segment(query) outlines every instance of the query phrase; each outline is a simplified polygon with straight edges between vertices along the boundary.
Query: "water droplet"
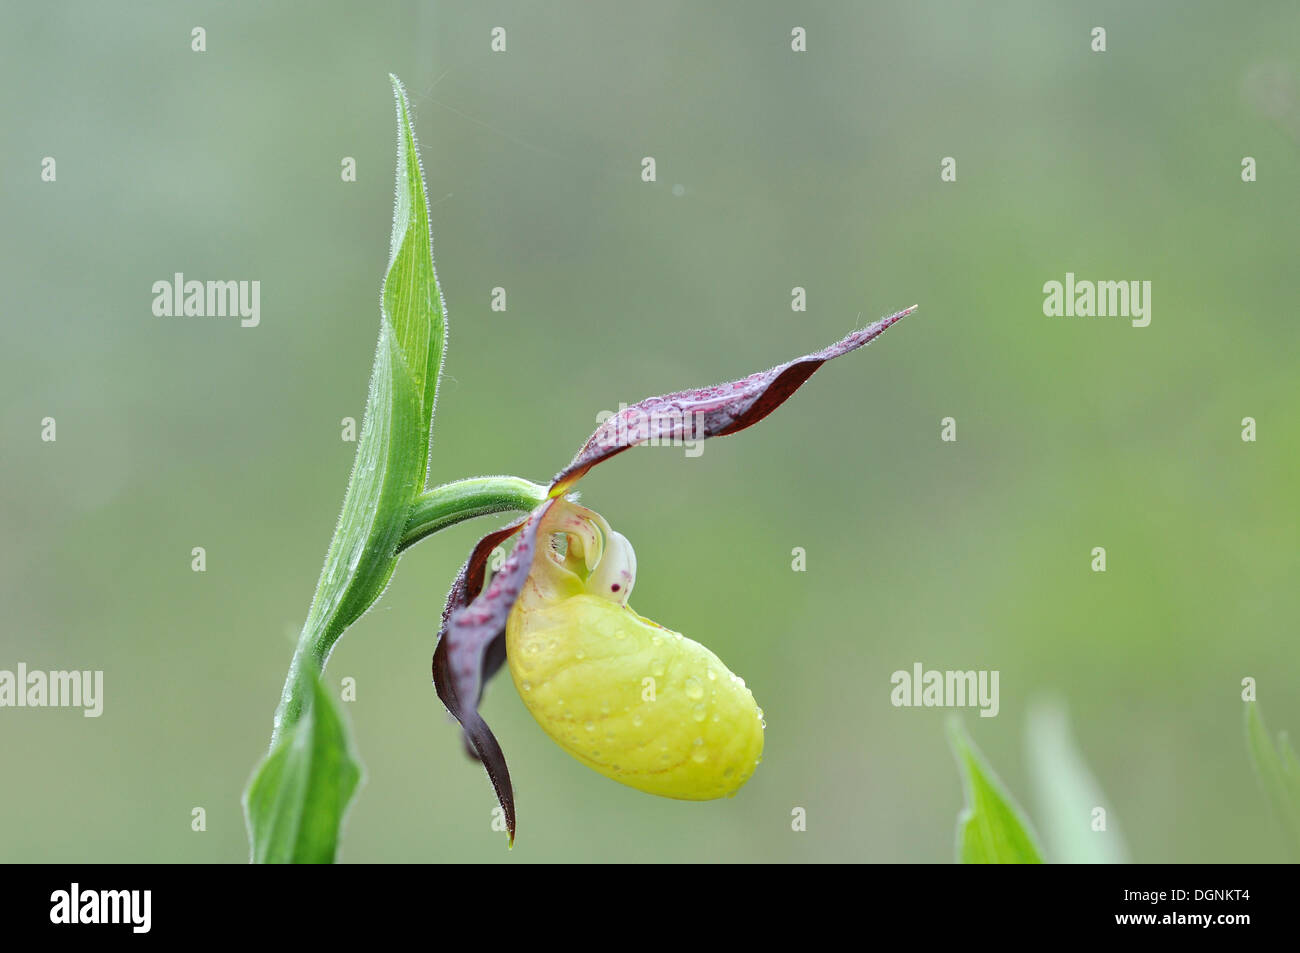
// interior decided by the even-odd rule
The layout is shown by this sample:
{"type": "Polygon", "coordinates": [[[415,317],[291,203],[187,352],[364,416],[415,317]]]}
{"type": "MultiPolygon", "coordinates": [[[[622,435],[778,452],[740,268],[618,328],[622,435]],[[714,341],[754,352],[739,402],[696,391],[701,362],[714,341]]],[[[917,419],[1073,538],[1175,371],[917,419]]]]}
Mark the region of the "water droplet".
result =
{"type": "Polygon", "coordinates": [[[524,692],[528,692],[532,690],[532,686],[530,682],[526,680],[521,683],[521,687],[524,692]]]}
{"type": "Polygon", "coordinates": [[[642,716],[639,714],[635,714],[632,719],[632,723],[634,727],[640,727],[643,722],[642,716]]]}
{"type": "Polygon", "coordinates": [[[594,732],[595,726],[593,722],[587,721],[585,726],[586,731],[590,732],[594,732]]]}
{"type": "Polygon", "coordinates": [[[696,763],[703,763],[708,760],[709,755],[706,749],[702,747],[697,747],[691,756],[691,760],[696,763]]]}
{"type": "Polygon", "coordinates": [[[697,678],[689,677],[685,683],[685,692],[688,698],[695,700],[702,699],[704,692],[703,688],[697,678]]]}
{"type": "Polygon", "coordinates": [[[585,659],[585,651],[581,650],[577,650],[575,654],[576,659],[581,660],[585,659]]]}
{"type": "Polygon", "coordinates": [[[704,721],[707,715],[707,711],[704,705],[701,704],[694,707],[692,714],[695,721],[700,722],[704,721]]]}
{"type": "Polygon", "coordinates": [[[709,681],[715,681],[717,677],[716,672],[710,668],[707,673],[707,677],[709,681]]]}
{"type": "Polygon", "coordinates": [[[665,671],[664,664],[661,659],[654,659],[651,663],[650,670],[653,677],[662,677],[665,671]]]}

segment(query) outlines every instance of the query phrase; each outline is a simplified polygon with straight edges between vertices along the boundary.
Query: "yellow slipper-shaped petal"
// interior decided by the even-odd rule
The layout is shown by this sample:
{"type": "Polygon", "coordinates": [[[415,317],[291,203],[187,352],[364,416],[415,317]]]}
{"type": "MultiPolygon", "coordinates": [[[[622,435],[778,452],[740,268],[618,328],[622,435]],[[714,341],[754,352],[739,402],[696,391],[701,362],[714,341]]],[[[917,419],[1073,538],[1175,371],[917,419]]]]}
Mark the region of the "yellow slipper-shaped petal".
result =
{"type": "Polygon", "coordinates": [[[652,794],[679,799],[705,800],[734,795],[752,774],[762,755],[763,716],[748,688],[706,647],[638,615],[626,605],[635,577],[635,557],[629,543],[594,512],[565,501],[554,507],[539,532],[539,549],[531,575],[507,622],[507,661],[517,688],[530,712],[551,738],[578,760],[613,780],[652,794]],[[559,533],[563,551],[540,543],[559,533]]]}

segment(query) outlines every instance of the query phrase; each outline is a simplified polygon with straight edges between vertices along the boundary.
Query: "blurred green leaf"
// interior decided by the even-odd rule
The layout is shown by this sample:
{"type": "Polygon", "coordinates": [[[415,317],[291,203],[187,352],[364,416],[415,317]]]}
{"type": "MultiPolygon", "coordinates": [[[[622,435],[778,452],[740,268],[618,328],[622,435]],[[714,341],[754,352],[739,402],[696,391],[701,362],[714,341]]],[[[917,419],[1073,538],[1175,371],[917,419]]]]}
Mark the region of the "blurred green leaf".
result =
{"type": "Polygon", "coordinates": [[[957,859],[959,863],[1042,863],[1042,854],[1022,813],[993,771],[989,768],[960,723],[955,719],[949,723],[950,742],[962,773],[967,805],[959,815],[957,834],[957,859]]]}
{"type": "Polygon", "coordinates": [[[1064,705],[1057,700],[1043,700],[1031,707],[1027,725],[1028,760],[1034,785],[1040,823],[1053,862],[1060,863],[1116,864],[1128,862],[1128,851],[1106,798],[1073,739],[1064,705]],[[1098,808],[1105,810],[1106,830],[1093,830],[1093,812],[1098,808]]]}
{"type": "Polygon", "coordinates": [[[1285,732],[1279,733],[1276,747],[1272,743],[1256,702],[1246,702],[1245,719],[1247,746],[1259,780],[1275,812],[1291,838],[1293,849],[1300,851],[1300,766],[1285,732]]]}
{"type": "Polygon", "coordinates": [[[310,682],[310,700],[299,719],[257,770],[246,791],[244,804],[252,847],[253,863],[332,863],[336,857],[343,818],[361,777],[361,767],[353,753],[346,725],[318,676],[303,674],[310,682]]]}

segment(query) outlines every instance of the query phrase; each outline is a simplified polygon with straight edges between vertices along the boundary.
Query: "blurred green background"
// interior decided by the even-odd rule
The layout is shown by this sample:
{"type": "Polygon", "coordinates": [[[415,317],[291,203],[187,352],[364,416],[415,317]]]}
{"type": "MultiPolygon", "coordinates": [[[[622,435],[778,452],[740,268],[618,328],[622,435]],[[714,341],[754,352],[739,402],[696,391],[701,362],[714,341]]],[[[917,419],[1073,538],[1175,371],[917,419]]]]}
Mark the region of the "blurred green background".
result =
{"type": "Polygon", "coordinates": [[[1275,861],[1287,856],[1245,753],[1239,681],[1254,676],[1270,727],[1300,730],[1297,557],[1297,186],[1300,169],[1300,8],[1293,3],[1215,4],[719,3],[96,4],[8,3],[0,50],[3,503],[0,507],[0,667],[104,669],[105,712],[0,709],[0,860],[243,861],[247,854],[239,795],[269,736],[272,711],[333,527],[356,445],[340,441],[340,418],[361,415],[377,329],[392,202],[395,132],[388,71],[408,83],[421,144],[451,339],[435,422],[432,480],[498,472],[548,479],[618,402],[743,375],[829,343],[853,327],[916,302],[922,309],[870,348],[828,367],[764,425],[686,458],[680,449],[639,449],[590,474],[582,497],[636,545],[636,610],[707,644],[748,681],[768,717],[766,760],[738,798],[700,805],[652,798],[588,772],[544,737],[505,678],[490,685],[483,709],[509,757],[520,807],[517,848],[489,828],[494,798],[430,688],[429,659],[445,591],[471,543],[497,522],[464,524],[411,550],[382,601],[341,640],[326,677],[358,680],[348,712],[368,775],[343,842],[345,861],[950,861],[961,789],[939,711],[891,707],[889,674],[912,667],[1000,670],[1001,714],[965,724],[1033,818],[1025,716],[1039,696],[1058,694],[1137,861],[1275,861]],[[261,280],[261,323],[153,317],[151,285],[179,271],[194,279],[261,280]],[[1044,317],[1042,285],[1070,271],[1082,278],[1153,281],[1153,321],[1044,317]],[[790,52],[791,27],[807,29],[808,53],[790,52]],[[1092,546],[1107,547],[1108,572],[1090,571],[1092,546]],[[507,28],[507,53],[489,51],[492,27],[507,28]],[[57,158],[57,183],[40,181],[41,157],[57,158]],[[341,157],[356,157],[358,182],[341,182],[341,157]],[[808,312],[791,312],[792,287],[807,287],[808,312]],[[957,182],[939,181],[942,157],[957,158],[957,182]],[[1240,181],[1244,155],[1258,159],[1258,182],[1240,181]],[[957,418],[958,442],[939,441],[944,416],[957,418]],[[1258,419],[1258,442],[1240,440],[1242,417],[1258,419]],[[193,546],[207,548],[207,573],[190,571],[193,546]],[[57,443],[39,440],[44,416],[57,418],[57,443]],[[639,180],[645,155],[657,158],[657,183],[639,180]],[[492,287],[507,288],[507,312],[489,309],[492,287]],[[1107,28],[1108,52],[1088,48],[1096,25],[1107,28]],[[207,809],[207,832],[191,832],[192,807],[207,809]],[[793,807],[807,809],[807,832],[790,831],[793,807]],[[807,572],[791,572],[792,548],[807,549],[807,572]],[[206,28],[207,52],[190,51],[194,26],[206,28]]]}

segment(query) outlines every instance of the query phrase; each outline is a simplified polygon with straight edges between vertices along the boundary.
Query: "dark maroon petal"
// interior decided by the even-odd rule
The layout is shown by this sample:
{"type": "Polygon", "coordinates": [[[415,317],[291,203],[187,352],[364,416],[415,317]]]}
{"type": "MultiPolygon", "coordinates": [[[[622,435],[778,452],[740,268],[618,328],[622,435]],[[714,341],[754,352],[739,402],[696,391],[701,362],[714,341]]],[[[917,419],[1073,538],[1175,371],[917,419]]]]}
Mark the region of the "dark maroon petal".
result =
{"type": "Polygon", "coordinates": [[[504,649],[493,645],[503,638],[506,621],[529,575],[537,545],[537,529],[552,501],[543,502],[522,524],[513,524],[484,537],[475,547],[453,585],[444,614],[443,627],[432,660],[433,681],[439,697],[464,729],[469,746],[487,770],[503,810],[511,843],[515,832],[515,811],[509,774],[501,748],[477,710],[485,674],[485,663],[492,659],[494,672],[504,659],[504,649]],[[514,549],[485,590],[483,586],[487,557],[500,542],[517,532],[521,534],[514,549]]]}
{"type": "MultiPolygon", "coordinates": [[[[492,551],[502,542],[519,531],[528,518],[524,518],[486,535],[475,546],[453,582],[447,597],[442,617],[434,659],[435,668],[440,664],[439,653],[443,655],[442,663],[450,673],[468,673],[465,678],[459,678],[455,686],[459,697],[472,700],[474,708],[480,703],[483,687],[499,668],[504,658],[504,640],[499,637],[489,642],[486,647],[466,639],[450,640],[446,638],[450,620],[455,612],[467,606],[481,590],[486,573],[486,565],[492,551]]],[[[478,754],[467,734],[464,739],[468,756],[478,759],[478,754]]]]}
{"type": "Polygon", "coordinates": [[[525,517],[509,525],[486,535],[475,545],[469,558],[457,575],[448,594],[443,613],[439,637],[441,643],[451,617],[456,611],[468,605],[480,593],[486,574],[487,562],[493,550],[504,541],[519,531],[529,517],[525,517]]]}
{"type": "Polygon", "coordinates": [[[913,306],[859,330],[824,349],[736,381],[705,388],[647,398],[605,421],[582,447],[570,464],[553,479],[551,498],[565,494],[590,468],[626,449],[649,441],[672,442],[728,435],[757,423],[780,405],[828,360],[866,345],[917,307],[913,306]]]}

